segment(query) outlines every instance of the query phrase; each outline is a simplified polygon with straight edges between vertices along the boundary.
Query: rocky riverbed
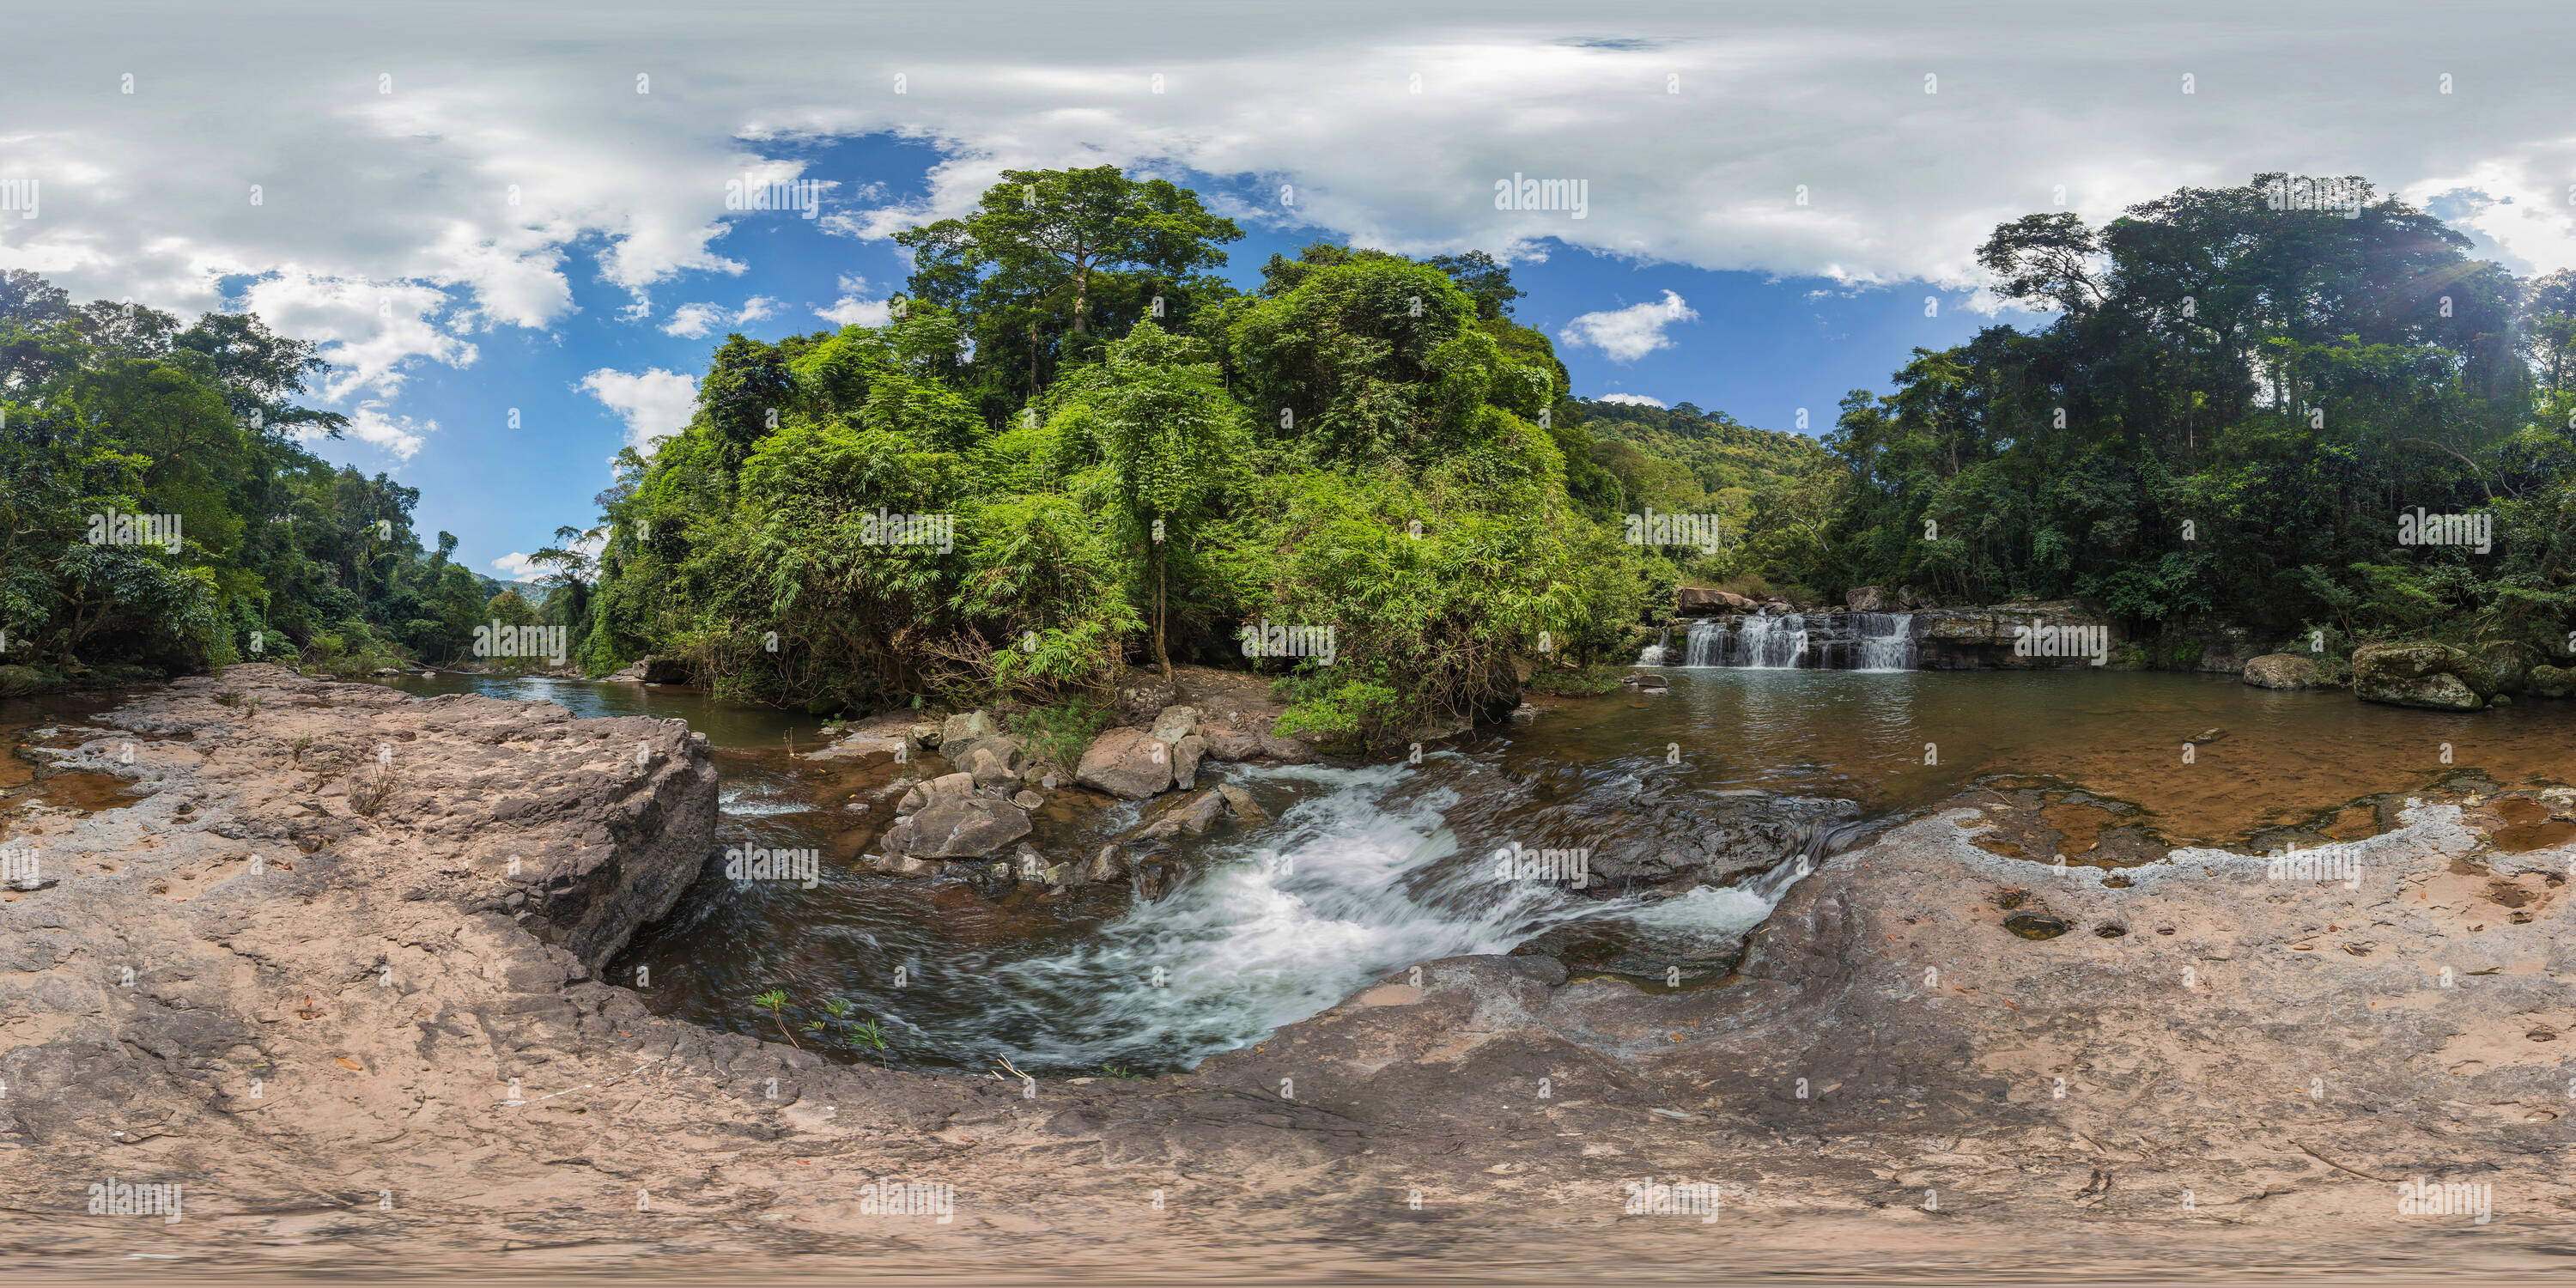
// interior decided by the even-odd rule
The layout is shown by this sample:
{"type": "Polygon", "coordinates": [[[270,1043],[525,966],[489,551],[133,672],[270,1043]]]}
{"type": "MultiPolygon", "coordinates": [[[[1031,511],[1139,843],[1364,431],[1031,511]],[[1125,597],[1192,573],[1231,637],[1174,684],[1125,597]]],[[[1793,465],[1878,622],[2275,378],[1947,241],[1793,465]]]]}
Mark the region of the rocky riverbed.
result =
{"type": "Polygon", "coordinates": [[[22,806],[0,821],[17,881],[0,902],[0,1172],[14,1266],[315,1269],[363,1263],[507,1272],[969,1269],[1047,1264],[1115,1273],[1305,1278],[1402,1266],[1541,1279],[1616,1263],[1628,1280],[1769,1267],[2100,1270],[2131,1266],[2554,1267],[2576,1192],[2567,1179],[2571,999],[2566,779],[2424,795],[2371,836],[2272,859],[2187,847],[2127,868],[2041,865],[1979,844],[2028,830],[2008,795],[1966,797],[1820,862],[1788,891],[1730,976],[1674,990],[1576,973],[1542,953],[1422,962],[1255,1046],[1158,1079],[930,1075],[827,1062],[806,1049],[663,1019],[601,965],[693,879],[710,855],[717,782],[706,743],[669,720],[577,720],[550,704],[401,694],[238,666],[59,730],[37,750],[58,768],[125,779],[129,796],[22,806]],[[177,1186],[178,1216],[93,1210],[131,1185],[177,1186]],[[2404,1208],[2418,1179],[2436,1187],[2430,1213],[2404,1208]]]}

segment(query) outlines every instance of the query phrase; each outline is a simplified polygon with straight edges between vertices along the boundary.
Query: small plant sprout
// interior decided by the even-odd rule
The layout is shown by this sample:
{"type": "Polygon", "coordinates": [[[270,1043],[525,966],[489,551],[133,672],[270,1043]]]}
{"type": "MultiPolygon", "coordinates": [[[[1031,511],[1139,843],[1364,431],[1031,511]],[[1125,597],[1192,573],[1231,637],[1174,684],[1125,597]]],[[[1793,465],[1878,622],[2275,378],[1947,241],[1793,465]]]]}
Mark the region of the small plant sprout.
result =
{"type": "Polygon", "coordinates": [[[792,1045],[801,1050],[801,1044],[797,1043],[792,1032],[783,1017],[783,1008],[789,1000],[789,994],[783,989],[773,989],[755,996],[752,1000],[755,1005],[772,1011],[774,1020],[782,1033],[792,1045]]]}

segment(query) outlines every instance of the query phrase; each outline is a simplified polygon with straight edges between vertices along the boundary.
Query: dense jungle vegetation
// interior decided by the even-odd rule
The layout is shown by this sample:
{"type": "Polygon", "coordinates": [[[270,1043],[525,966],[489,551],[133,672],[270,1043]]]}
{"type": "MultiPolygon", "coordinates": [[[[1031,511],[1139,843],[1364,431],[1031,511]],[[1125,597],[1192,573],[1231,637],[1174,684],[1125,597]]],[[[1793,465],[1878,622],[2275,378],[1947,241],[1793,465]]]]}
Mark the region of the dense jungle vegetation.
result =
{"type": "Polygon", "coordinates": [[[409,523],[417,491],[326,464],[301,445],[305,435],[339,436],[346,418],[295,404],[324,366],[309,343],[275,335],[251,314],[209,314],[189,324],[147,307],[103,301],[78,306],[40,277],[15,270],[0,275],[0,643],[0,697],[72,684],[127,683],[263,657],[350,673],[415,657],[443,660],[459,656],[489,612],[534,612],[517,594],[448,560],[457,539],[440,532],[435,552],[424,551],[409,523]],[[119,544],[110,525],[118,515],[177,517],[176,541],[119,544]],[[106,541],[91,542],[94,516],[106,541]]]}
{"type": "Polygon", "coordinates": [[[2247,623],[2277,639],[2515,638],[2565,657],[2576,604],[2576,273],[2518,282],[2430,215],[2375,197],[2350,212],[2277,208],[2270,182],[2174,192],[2096,228],[2067,213],[2032,215],[2000,227],[1979,253],[2000,294],[2046,311],[1944,351],[1916,350],[1885,394],[1854,390],[1820,439],[1744,426],[1722,413],[1576,399],[1547,335],[1516,320],[1509,270],[1480,252],[1422,260],[1322,243],[1268,262],[1249,293],[1216,275],[1239,231],[1184,188],[1101,169],[1009,173],[972,214],[903,233],[916,267],[887,324],[717,347],[686,430],[622,456],[592,528],[563,527],[536,606],[422,548],[407,525],[412,492],[315,461],[295,436],[338,431],[338,417],[293,405],[320,361],[245,315],[213,314],[186,328],[149,310],[68,300],[22,273],[0,295],[1,613],[15,663],[189,669],[243,657],[254,629],[329,655],[452,657],[484,616],[571,623],[581,665],[600,674],[647,655],[678,660],[734,694],[828,714],[936,697],[1063,702],[1172,661],[1241,661],[1244,626],[1333,627],[1335,660],[1275,658],[1304,728],[1366,738],[1515,697],[1526,682],[1632,656],[1631,626],[1666,610],[1676,584],[1724,585],[1826,605],[1857,585],[1903,586],[1947,604],[2078,596],[2133,637],[2213,621],[2247,623]],[[1627,545],[1622,517],[1645,510],[1723,515],[1729,544],[1716,554],[1627,545]],[[183,549],[85,545],[82,518],[106,507],[186,516],[183,549]],[[2486,516],[2491,548],[2399,544],[2401,512],[2486,516]]]}

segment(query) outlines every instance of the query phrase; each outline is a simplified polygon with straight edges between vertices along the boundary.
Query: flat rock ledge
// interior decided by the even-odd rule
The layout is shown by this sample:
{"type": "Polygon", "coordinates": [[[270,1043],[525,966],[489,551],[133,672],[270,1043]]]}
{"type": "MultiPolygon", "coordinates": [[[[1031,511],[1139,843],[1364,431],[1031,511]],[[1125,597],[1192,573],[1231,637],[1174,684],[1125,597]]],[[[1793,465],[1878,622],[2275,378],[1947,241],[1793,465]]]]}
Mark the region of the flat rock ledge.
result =
{"type": "Polygon", "coordinates": [[[2305,867],[2198,849],[2117,873],[2029,865],[1975,847],[1976,810],[1923,817],[1828,862],[1794,888],[1723,985],[1666,992],[1566,972],[1545,956],[1450,958],[1355,983],[1351,1000],[1183,1076],[1030,1080],[891,1072],[653,1017],[649,983],[596,977],[615,947],[674,900],[709,852],[716,785],[706,744],[667,721],[574,719],[552,704],[402,695],[244,666],[172,685],[102,718],[64,763],[133,779],[136,803],[96,814],[20,813],[0,845],[36,850],[48,882],[0,895],[0,1187],[11,1267],[180,1276],[225,1267],[308,1273],[400,1266],[511,1274],[882,1270],[1049,1265],[1120,1275],[1209,1273],[1218,1260],[1314,1273],[1315,1258],[1567,1269],[1625,1265],[1951,1268],[2302,1265],[2552,1266],[2576,1193],[2567,1182],[2568,870],[2576,849],[2499,854],[2448,805],[2411,809],[2400,831],[2303,855],[2305,867]],[[2400,1182],[2487,1184],[2493,1219],[2398,1213],[2400,1182]],[[180,1219],[92,1211],[106,1185],[179,1185],[180,1219]],[[1633,1185],[1712,1184],[1719,1211],[1632,1209],[1633,1185]],[[2064,930],[2034,941],[2004,924],[2026,914],[2064,930]],[[391,748],[390,790],[364,788],[391,748]]]}

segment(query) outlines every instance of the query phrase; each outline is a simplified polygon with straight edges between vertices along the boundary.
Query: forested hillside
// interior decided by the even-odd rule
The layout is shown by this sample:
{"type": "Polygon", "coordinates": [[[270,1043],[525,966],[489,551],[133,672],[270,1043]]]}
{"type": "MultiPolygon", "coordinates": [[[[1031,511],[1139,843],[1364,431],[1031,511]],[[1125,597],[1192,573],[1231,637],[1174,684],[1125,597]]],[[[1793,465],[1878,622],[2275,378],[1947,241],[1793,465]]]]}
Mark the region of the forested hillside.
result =
{"type": "Polygon", "coordinates": [[[301,446],[303,434],[339,435],[345,418],[295,403],[325,367],[311,344],[275,335],[251,314],[209,314],[190,324],[146,307],[103,301],[74,306],[65,292],[24,271],[0,275],[0,650],[0,695],[78,684],[116,683],[204,669],[256,656],[349,671],[400,660],[400,653],[441,660],[460,654],[500,585],[448,561],[456,538],[441,532],[435,552],[424,552],[409,523],[417,491],[325,463],[301,446]]]}
{"type": "Polygon", "coordinates": [[[1753,556],[1772,576],[1834,595],[1858,584],[1909,585],[1956,603],[2080,595],[2134,634],[2199,614],[2252,625],[2280,640],[2323,631],[2335,653],[2362,639],[2515,639],[2565,655],[2576,610],[2576,390],[2576,275],[2562,271],[2527,283],[2466,254],[2468,239],[2397,200],[2367,200],[2351,212],[2278,208],[2280,175],[2239,188],[2179,190],[2095,229],[2071,214],[2032,215],[2000,227],[1979,253],[2004,295],[2055,311],[2035,330],[1996,326],[1956,349],[1916,352],[1886,395],[1853,390],[1827,443],[1832,459],[1801,484],[1767,494],[1752,521],[1753,556]],[[2416,542],[2417,513],[2484,523],[2489,538],[2473,545],[2416,542]]]}
{"type": "Polygon", "coordinates": [[[1434,265],[1325,245],[1268,264],[1260,290],[1242,295],[1203,275],[1238,233],[1188,192],[1103,170],[1011,173],[974,215],[907,233],[920,264],[896,321],[766,344],[735,335],[716,352],[693,423],[651,453],[622,456],[586,647],[587,664],[605,670],[647,653],[686,657],[699,673],[739,693],[825,712],[896,702],[914,694],[1045,698],[1106,690],[1123,668],[1194,659],[1242,661],[1245,625],[1331,629],[1332,658],[1271,659],[1303,676],[1296,719],[1332,735],[1370,737],[1411,719],[1516,697],[1523,667],[1619,656],[1625,626],[1669,593],[1675,570],[1619,539],[1617,483],[1597,464],[1547,337],[1511,321],[1508,277],[1481,256],[1434,265]]]}

